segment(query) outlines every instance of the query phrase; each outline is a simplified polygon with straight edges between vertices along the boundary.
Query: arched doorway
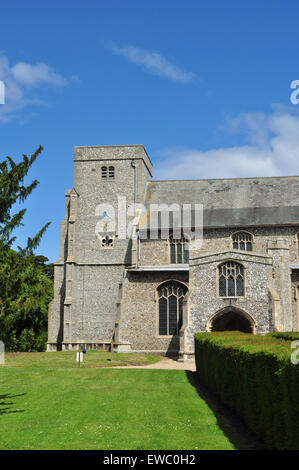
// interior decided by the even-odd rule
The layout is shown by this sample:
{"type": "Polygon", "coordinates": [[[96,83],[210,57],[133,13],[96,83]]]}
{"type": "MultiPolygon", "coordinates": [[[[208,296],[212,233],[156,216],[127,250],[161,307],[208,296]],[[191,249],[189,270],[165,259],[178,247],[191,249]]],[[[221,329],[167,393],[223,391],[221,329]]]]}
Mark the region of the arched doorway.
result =
{"type": "Polygon", "coordinates": [[[233,307],[232,306],[231,310],[227,307],[216,314],[212,319],[210,323],[210,331],[238,331],[246,333],[254,333],[255,326],[254,321],[249,315],[233,307]]]}

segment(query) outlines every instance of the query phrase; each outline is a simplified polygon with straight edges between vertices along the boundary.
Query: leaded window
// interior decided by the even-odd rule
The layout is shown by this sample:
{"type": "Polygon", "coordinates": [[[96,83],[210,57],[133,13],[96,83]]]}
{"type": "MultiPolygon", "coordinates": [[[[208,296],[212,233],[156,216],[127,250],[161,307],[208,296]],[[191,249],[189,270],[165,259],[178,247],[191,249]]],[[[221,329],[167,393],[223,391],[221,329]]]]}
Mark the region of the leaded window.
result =
{"type": "Polygon", "coordinates": [[[170,263],[173,264],[188,264],[189,260],[189,249],[187,240],[184,238],[176,239],[171,236],[169,240],[170,252],[170,263]]]}
{"type": "Polygon", "coordinates": [[[224,297],[237,297],[244,296],[244,268],[241,264],[231,261],[229,261],[222,264],[218,267],[219,283],[219,296],[224,297]]]}
{"type": "Polygon", "coordinates": [[[233,249],[249,251],[252,251],[252,236],[250,233],[246,232],[238,232],[232,235],[233,246],[233,249]]]}
{"type": "Polygon", "coordinates": [[[107,168],[106,166],[102,166],[101,171],[101,176],[103,179],[107,179],[107,168]]]}
{"type": "Polygon", "coordinates": [[[102,166],[101,169],[101,175],[102,179],[114,179],[115,175],[115,170],[114,166],[108,166],[110,167],[105,166],[102,166]]]}
{"type": "Polygon", "coordinates": [[[175,281],[170,281],[158,287],[159,317],[159,335],[167,336],[170,335],[177,335],[182,325],[183,319],[183,300],[187,290],[187,286],[175,281]]]}

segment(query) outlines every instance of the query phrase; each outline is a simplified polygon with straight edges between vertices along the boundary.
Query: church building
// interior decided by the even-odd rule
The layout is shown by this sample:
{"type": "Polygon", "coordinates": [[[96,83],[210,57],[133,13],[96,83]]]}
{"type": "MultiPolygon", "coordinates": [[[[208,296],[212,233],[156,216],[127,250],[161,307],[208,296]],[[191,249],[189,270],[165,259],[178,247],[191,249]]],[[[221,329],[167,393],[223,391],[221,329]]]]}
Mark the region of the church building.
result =
{"type": "Polygon", "coordinates": [[[55,264],[54,285],[54,298],[49,307],[48,351],[79,349],[83,344],[86,349],[109,349],[112,339],[117,352],[144,352],[177,355],[182,361],[194,355],[194,333],[209,331],[237,330],[254,334],[265,334],[271,331],[299,331],[299,176],[156,181],[152,179],[152,163],[142,144],[125,146],[98,146],[74,147],[74,185],[65,195],[65,215],[60,228],[60,256],[55,264]],[[171,208],[191,209],[189,236],[179,225],[171,208]],[[166,230],[159,208],[170,208],[166,230]],[[154,221],[151,209],[157,210],[158,216],[154,221]],[[191,239],[196,230],[200,235],[198,240],[191,239]],[[196,209],[203,219],[196,219],[196,209]]]}

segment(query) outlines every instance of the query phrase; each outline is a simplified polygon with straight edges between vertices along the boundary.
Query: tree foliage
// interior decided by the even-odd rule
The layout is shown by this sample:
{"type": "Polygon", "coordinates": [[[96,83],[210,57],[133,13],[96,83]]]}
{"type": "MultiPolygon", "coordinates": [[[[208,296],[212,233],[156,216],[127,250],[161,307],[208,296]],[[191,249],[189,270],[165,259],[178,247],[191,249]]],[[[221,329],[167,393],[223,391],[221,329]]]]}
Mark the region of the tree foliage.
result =
{"type": "Polygon", "coordinates": [[[24,179],[27,175],[32,165],[42,150],[41,145],[29,158],[24,154],[21,163],[15,163],[11,157],[7,157],[0,165],[0,338],[5,344],[6,350],[19,350],[23,351],[30,350],[44,350],[46,341],[47,321],[47,308],[53,294],[53,265],[47,263],[48,259],[43,256],[33,254],[48,226],[49,222],[33,237],[28,237],[26,247],[18,247],[18,252],[10,248],[15,239],[12,235],[14,230],[21,225],[26,209],[24,208],[13,214],[12,207],[18,202],[24,202],[38,184],[37,180],[32,181],[28,186],[24,186],[24,179]]]}
{"type": "Polygon", "coordinates": [[[24,257],[10,248],[9,250],[0,250],[0,332],[1,338],[4,342],[7,350],[15,351],[16,350],[24,351],[29,350],[44,350],[46,340],[47,322],[47,307],[53,295],[53,281],[44,273],[44,266],[41,264],[36,264],[34,257],[24,257]]]}

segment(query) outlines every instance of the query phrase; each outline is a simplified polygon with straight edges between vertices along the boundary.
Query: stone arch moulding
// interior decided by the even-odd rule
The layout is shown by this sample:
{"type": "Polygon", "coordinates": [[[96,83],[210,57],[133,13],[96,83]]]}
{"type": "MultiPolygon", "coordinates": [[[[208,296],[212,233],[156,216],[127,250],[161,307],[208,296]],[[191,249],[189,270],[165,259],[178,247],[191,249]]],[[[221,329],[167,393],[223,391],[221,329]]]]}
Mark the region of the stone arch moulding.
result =
{"type": "Polygon", "coordinates": [[[222,308],[212,315],[209,319],[206,326],[206,331],[210,332],[213,331],[213,323],[219,319],[223,316],[227,314],[234,313],[241,318],[248,321],[250,325],[251,331],[252,334],[256,334],[256,330],[257,326],[256,322],[253,317],[244,310],[240,308],[233,306],[231,311],[229,311],[229,307],[227,306],[222,308]]]}
{"type": "MultiPolygon", "coordinates": [[[[164,283],[165,285],[173,283],[181,284],[185,289],[186,287],[186,292],[184,296],[185,298],[189,291],[189,287],[187,283],[180,280],[175,279],[171,278],[158,283],[154,286],[155,292],[155,298],[154,302],[158,304],[159,298],[158,293],[159,289],[163,287],[164,283]]],[[[158,316],[158,312],[156,312],[157,314],[158,316]]]]}
{"type": "Polygon", "coordinates": [[[251,231],[247,230],[239,229],[240,230],[235,230],[231,232],[230,236],[231,238],[235,235],[240,234],[238,233],[242,233],[250,235],[252,239],[253,242],[255,238],[255,236],[251,231]]]}
{"type": "Polygon", "coordinates": [[[189,292],[189,285],[184,281],[183,281],[177,279],[171,278],[157,283],[155,288],[156,290],[156,291],[164,284],[174,282],[181,284],[186,287],[189,292]]]}

